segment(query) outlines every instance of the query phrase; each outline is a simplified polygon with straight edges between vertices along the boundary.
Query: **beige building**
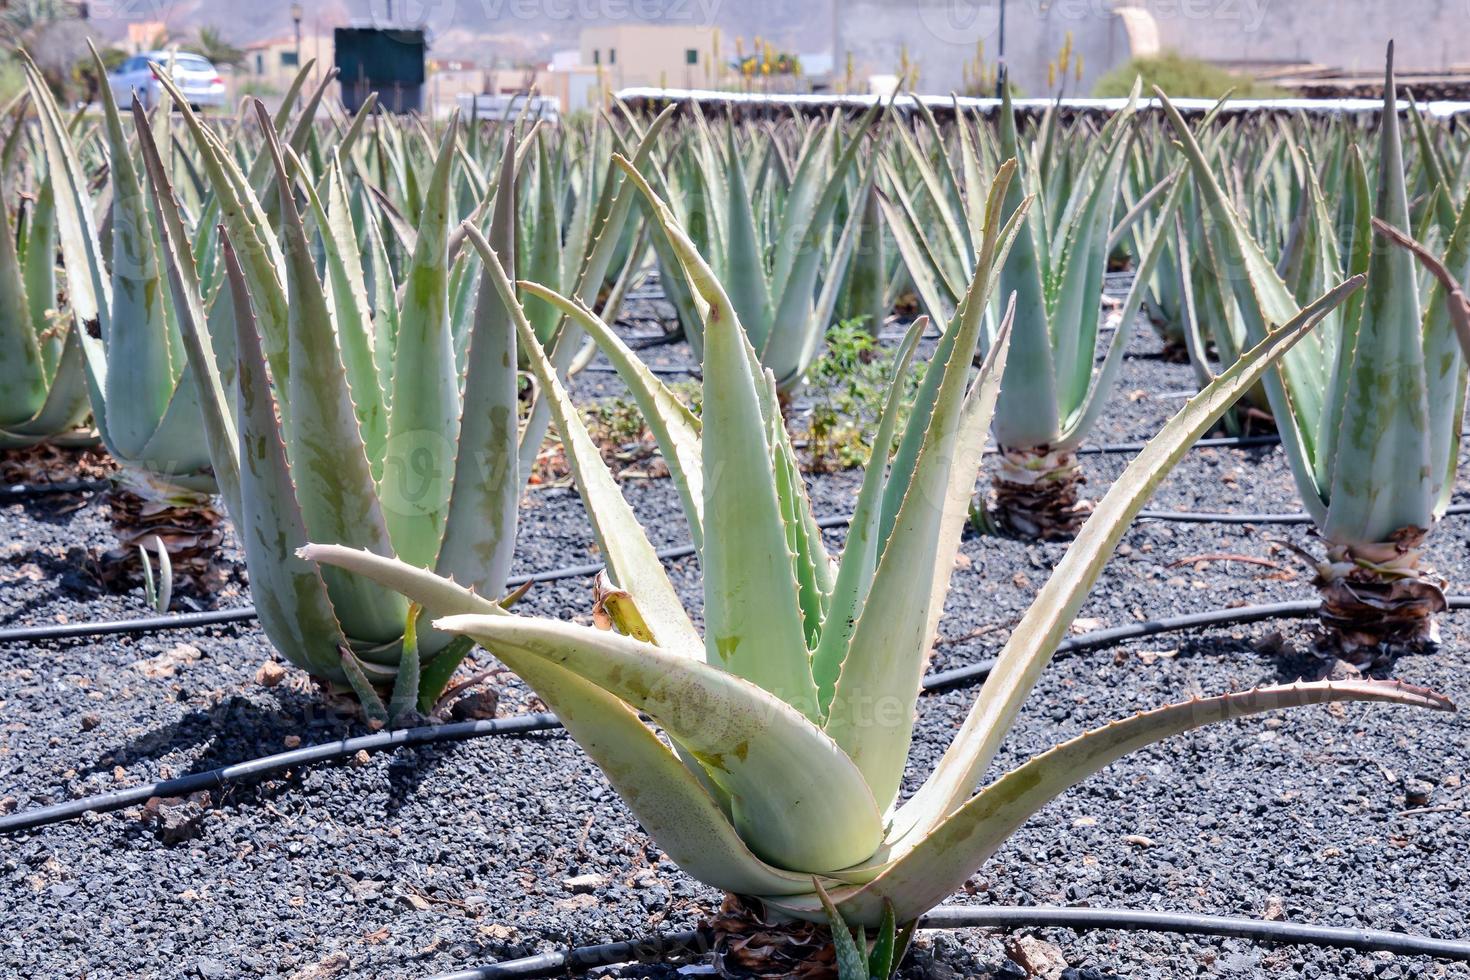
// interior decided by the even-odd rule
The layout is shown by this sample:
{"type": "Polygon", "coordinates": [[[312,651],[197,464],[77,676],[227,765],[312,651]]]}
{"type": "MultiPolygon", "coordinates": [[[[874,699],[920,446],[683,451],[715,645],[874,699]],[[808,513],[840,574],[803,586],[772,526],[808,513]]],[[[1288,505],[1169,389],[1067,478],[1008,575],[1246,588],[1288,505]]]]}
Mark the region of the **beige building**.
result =
{"type": "Polygon", "coordinates": [[[635,86],[662,86],[680,88],[704,87],[714,78],[714,54],[717,45],[718,29],[703,26],[637,24],[620,24],[585,28],[580,33],[580,61],[583,68],[599,69],[611,90],[635,86]]]}
{"type": "Polygon", "coordinates": [[[334,65],[334,48],[331,34],[303,34],[299,50],[294,36],[263,40],[244,46],[245,57],[235,75],[235,86],[248,85],[258,93],[283,93],[294,78],[300,65],[315,58],[312,77],[317,78],[334,65]]]}

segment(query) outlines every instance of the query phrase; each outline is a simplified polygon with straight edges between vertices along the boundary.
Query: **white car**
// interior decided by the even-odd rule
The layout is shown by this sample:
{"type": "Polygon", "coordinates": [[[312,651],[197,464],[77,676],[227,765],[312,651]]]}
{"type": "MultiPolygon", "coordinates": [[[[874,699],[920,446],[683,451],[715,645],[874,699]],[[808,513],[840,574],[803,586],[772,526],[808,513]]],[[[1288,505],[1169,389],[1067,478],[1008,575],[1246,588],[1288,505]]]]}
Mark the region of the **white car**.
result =
{"type": "Polygon", "coordinates": [[[131,104],[132,93],[136,91],[143,105],[150,109],[159,102],[163,94],[162,86],[150,66],[150,61],[167,67],[172,59],[172,78],[193,108],[224,106],[226,98],[226,89],[223,79],[209,60],[194,53],[156,50],[130,57],[107,76],[112,92],[121,107],[131,104]]]}

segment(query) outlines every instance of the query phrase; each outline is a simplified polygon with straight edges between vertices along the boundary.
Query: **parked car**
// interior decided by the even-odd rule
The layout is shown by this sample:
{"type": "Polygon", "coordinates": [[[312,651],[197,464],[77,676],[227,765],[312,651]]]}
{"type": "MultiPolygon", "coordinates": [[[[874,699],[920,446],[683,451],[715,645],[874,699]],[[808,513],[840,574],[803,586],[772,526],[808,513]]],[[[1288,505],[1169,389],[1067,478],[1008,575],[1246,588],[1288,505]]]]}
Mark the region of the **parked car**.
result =
{"type": "Polygon", "coordinates": [[[162,87],[149,62],[167,66],[172,61],[172,78],[188,99],[193,108],[223,106],[226,98],[225,84],[219,73],[209,60],[198,54],[155,50],[130,57],[107,77],[115,99],[124,106],[130,102],[132,94],[135,90],[145,107],[152,108],[162,96],[162,87]]]}

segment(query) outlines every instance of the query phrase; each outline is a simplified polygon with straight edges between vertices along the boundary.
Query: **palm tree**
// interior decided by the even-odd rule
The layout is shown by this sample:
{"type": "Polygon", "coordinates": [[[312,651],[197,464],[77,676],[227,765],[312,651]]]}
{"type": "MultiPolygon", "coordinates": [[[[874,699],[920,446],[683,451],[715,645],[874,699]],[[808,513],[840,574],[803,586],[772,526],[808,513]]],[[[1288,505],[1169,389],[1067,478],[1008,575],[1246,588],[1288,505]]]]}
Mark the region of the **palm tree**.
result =
{"type": "Polygon", "coordinates": [[[245,54],[242,49],[231,44],[218,29],[210,26],[201,26],[198,31],[197,43],[200,53],[210,60],[216,67],[227,66],[239,66],[244,60],[245,54]]]}

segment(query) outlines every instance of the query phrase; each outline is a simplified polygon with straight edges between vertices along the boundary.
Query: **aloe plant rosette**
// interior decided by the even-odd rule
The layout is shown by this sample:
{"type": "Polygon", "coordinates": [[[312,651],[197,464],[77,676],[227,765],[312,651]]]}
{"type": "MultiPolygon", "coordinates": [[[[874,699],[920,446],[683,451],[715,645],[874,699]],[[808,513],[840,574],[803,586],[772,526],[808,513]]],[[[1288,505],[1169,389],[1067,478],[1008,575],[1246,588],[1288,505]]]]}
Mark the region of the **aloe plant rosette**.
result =
{"type": "MultiPolygon", "coordinates": [[[[1361,280],[1341,286],[1283,326],[1186,406],[1137,459],[1099,506],[1013,635],[944,759],[913,797],[898,802],[924,670],[961,536],[1009,343],[1002,325],[974,382],[970,377],[988,293],[1022,213],[1000,228],[1001,199],[1015,167],[1005,166],[990,195],[976,278],[942,340],[901,431],[892,394],[873,445],[899,447],[867,468],[845,548],[835,562],[826,554],[780,417],[773,376],[761,370],[728,296],[665,207],[644,187],[701,303],[705,336],[703,413],[697,420],[586,307],[529,283],[518,284],[577,317],[622,372],[658,436],[686,511],[704,575],[704,632],[697,630],[549,364],[528,342],[532,369],[547,393],[611,577],[602,604],[615,630],[515,615],[461,585],[404,562],[339,545],[310,545],[303,556],[388,583],[424,607],[444,631],[472,636],[518,673],[557,714],[668,855],[693,877],[798,919],[828,921],[818,885],[829,893],[838,916],[852,925],[879,926],[889,911],[909,922],[960,886],[1017,827],[1055,795],[1131,750],[1199,725],[1288,705],[1363,698],[1447,709],[1440,696],[1384,681],[1296,684],[1192,701],[1139,715],[1064,743],[975,792],[1013,718],[1127,526],[1168,470],[1247,385],[1361,280]],[[638,712],[646,713],[673,744],[666,744],[638,712]]],[[[515,289],[486,243],[476,242],[524,341],[533,329],[514,303],[515,289]]],[[[906,371],[923,321],[907,334],[898,371],[906,371]]]]}
{"type": "MultiPolygon", "coordinates": [[[[1373,219],[1400,230],[1411,226],[1390,48],[1375,196],[1360,154],[1349,154],[1349,226],[1341,256],[1326,201],[1309,172],[1310,205],[1318,212],[1304,224],[1307,244],[1295,243],[1294,282],[1312,286],[1344,274],[1367,273],[1368,288],[1327,319],[1322,332],[1297,347],[1263,381],[1301,499],[1325,545],[1325,556],[1310,556],[1322,598],[1320,619],[1337,651],[1355,662],[1371,663],[1398,650],[1437,640],[1433,615],[1447,608],[1442,581],[1423,565],[1424,541],[1450,502],[1457,464],[1466,385],[1466,363],[1443,284],[1435,283],[1424,300],[1411,254],[1374,240],[1373,219]]],[[[1293,316],[1301,300],[1249,233],[1181,116],[1165,101],[1210,215],[1210,240],[1234,290],[1249,338],[1258,339],[1267,325],[1293,316]]],[[[1437,219],[1431,207],[1427,217],[1449,241],[1444,263],[1461,283],[1470,277],[1470,208],[1437,219]]],[[[1449,194],[1443,186],[1429,193],[1449,194]]]]}
{"type": "MultiPolygon", "coordinates": [[[[1182,182],[1167,178],[1148,191],[1127,213],[1116,219],[1136,113],[1137,88],[1125,108],[1109,120],[1074,161],[1060,153],[1052,117],[1029,146],[1023,144],[1008,93],[1000,107],[1000,157],[1019,161],[1020,175],[1006,190],[1005,215],[1019,214],[1028,195],[1034,199],[1000,272],[999,297],[1016,296],[1013,348],[992,425],[1001,452],[993,481],[996,518],[1010,530],[1029,537],[1064,538],[1074,534],[1089,511],[1079,494],[1084,477],[1075,452],[1092,428],[1116,380],[1131,333],[1177,209],[1182,182]],[[1099,316],[1109,253],[1141,215],[1158,210],[1144,232],[1137,273],[1100,366],[1096,354],[1104,347],[1099,316]]],[[[883,206],[924,306],[937,318],[957,306],[978,253],[975,227],[984,191],[979,179],[981,158],[963,119],[959,129],[963,185],[948,166],[932,167],[911,138],[903,138],[910,165],[920,169],[924,194],[912,201],[895,167],[888,170],[892,200],[883,206]],[[943,216],[926,232],[925,214],[943,216]],[[965,200],[964,210],[950,203],[965,200]]],[[[993,300],[989,324],[999,322],[999,308],[993,300]]]]}
{"type": "MultiPolygon", "coordinates": [[[[520,482],[515,337],[495,290],[482,290],[469,333],[463,377],[458,369],[448,313],[448,207],[458,128],[451,120],[426,185],[423,209],[399,307],[396,353],[381,380],[342,160],[330,152],[322,174],[315,174],[280,140],[262,107],[258,112],[273,175],[281,245],[266,218],[261,202],[217,136],[186,111],[205,170],[222,205],[221,238],[236,356],[234,389],[227,392],[219,376],[181,216],[146,118],[135,103],[144,157],[165,238],[166,265],[193,367],[205,381],[204,418],[220,489],[242,539],[257,612],[271,642],[287,659],[324,681],[354,691],[370,715],[380,720],[433,706],[468,645],[416,624],[416,612],[402,596],[361,577],[304,563],[293,552],[313,536],[412,561],[496,596],[503,591],[514,541],[520,482]],[[301,193],[321,246],[322,274],[296,200],[301,193]]],[[[508,254],[514,245],[514,152],[505,153],[490,231],[508,254]]]]}

